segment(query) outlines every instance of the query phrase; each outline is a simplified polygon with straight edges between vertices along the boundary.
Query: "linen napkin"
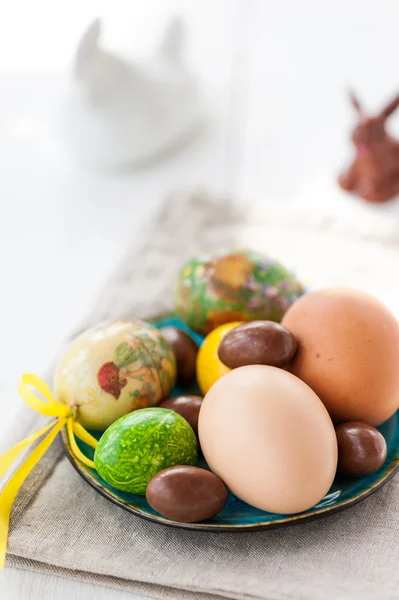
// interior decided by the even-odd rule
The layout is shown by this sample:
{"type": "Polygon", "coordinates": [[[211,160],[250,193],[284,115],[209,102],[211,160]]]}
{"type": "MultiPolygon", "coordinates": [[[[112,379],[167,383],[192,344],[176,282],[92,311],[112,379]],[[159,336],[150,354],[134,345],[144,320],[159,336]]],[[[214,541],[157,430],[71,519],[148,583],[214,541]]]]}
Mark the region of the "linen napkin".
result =
{"type": "MultiPolygon", "coordinates": [[[[349,600],[394,599],[399,597],[399,476],[395,477],[377,493],[354,507],[325,519],[290,528],[252,533],[216,533],[179,530],[148,522],[126,512],[99,495],[81,479],[63,455],[61,444],[57,441],[27,479],[14,504],[10,531],[7,565],[49,572],[160,598],[209,600],[218,596],[243,600],[349,600]]],[[[108,318],[147,317],[172,308],[176,275],[183,261],[195,253],[220,247],[247,247],[269,253],[294,268],[300,277],[310,280],[310,285],[351,284],[373,292],[399,313],[399,290],[395,283],[399,251],[396,221],[373,219],[373,228],[366,220],[358,220],[354,226],[325,214],[317,216],[256,207],[251,209],[198,192],[193,194],[178,194],[167,201],[147,230],[141,246],[127,253],[85,321],[73,333],[72,337],[86,328],[108,318]]],[[[7,443],[14,443],[39,426],[38,417],[26,409],[7,443]]]]}

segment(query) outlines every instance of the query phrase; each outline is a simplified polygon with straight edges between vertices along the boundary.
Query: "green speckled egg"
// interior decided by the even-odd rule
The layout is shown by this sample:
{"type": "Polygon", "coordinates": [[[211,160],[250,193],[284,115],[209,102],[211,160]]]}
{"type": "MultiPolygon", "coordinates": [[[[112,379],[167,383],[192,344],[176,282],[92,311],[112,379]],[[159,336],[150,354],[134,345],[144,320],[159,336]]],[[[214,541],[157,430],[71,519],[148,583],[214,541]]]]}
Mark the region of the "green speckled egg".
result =
{"type": "Polygon", "coordinates": [[[140,320],[119,320],[101,324],[85,332],[74,340],[61,359],[55,371],[54,386],[57,397],[62,402],[74,408],[77,419],[82,425],[90,429],[105,431],[111,424],[122,416],[135,410],[154,406],[169,396],[176,380],[176,363],[174,354],[167,341],[153,325],[140,320]]]}
{"type": "Polygon", "coordinates": [[[201,255],[193,258],[183,266],[179,276],[176,297],[176,312],[189,327],[200,333],[205,335],[218,326],[233,321],[272,320],[279,322],[288,308],[304,291],[303,286],[287,268],[276,260],[253,251],[241,250],[222,250],[211,255],[201,255]]]}
{"type": "Polygon", "coordinates": [[[178,465],[195,465],[197,460],[198,442],[193,430],[186,420],[178,414],[170,410],[161,408],[147,408],[124,416],[111,425],[101,438],[95,452],[94,461],[98,472],[105,481],[117,489],[140,495],[145,495],[147,485],[154,475],[165,468],[178,465]]]}

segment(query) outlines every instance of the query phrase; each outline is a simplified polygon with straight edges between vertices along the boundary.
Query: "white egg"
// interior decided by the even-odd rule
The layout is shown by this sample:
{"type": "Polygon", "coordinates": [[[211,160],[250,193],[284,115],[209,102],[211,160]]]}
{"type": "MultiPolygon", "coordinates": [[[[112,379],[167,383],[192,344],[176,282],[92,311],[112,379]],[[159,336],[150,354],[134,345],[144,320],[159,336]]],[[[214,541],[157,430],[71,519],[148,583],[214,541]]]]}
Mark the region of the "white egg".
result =
{"type": "Polygon", "coordinates": [[[334,427],[326,409],[316,394],[303,382],[293,375],[281,369],[268,366],[252,365],[235,369],[217,381],[204,398],[199,417],[199,437],[202,450],[211,470],[221,478],[235,495],[244,501],[262,510],[285,514],[297,513],[309,509],[320,501],[329,490],[334,479],[337,466],[337,443],[334,427]]]}

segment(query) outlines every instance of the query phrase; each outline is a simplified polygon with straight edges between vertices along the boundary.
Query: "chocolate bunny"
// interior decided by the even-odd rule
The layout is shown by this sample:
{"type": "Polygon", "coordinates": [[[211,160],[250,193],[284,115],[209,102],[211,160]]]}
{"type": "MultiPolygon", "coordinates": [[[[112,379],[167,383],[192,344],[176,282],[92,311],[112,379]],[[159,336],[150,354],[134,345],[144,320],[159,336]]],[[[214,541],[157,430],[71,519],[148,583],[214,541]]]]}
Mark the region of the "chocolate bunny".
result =
{"type": "Polygon", "coordinates": [[[360,122],[355,128],[352,135],[352,139],[356,147],[356,156],[351,166],[339,178],[339,184],[344,190],[355,193],[369,202],[383,202],[388,200],[399,193],[399,142],[388,134],[385,127],[386,120],[396,109],[399,105],[399,93],[376,117],[368,117],[363,111],[359,101],[355,95],[351,92],[350,99],[360,118],[360,122]]]}

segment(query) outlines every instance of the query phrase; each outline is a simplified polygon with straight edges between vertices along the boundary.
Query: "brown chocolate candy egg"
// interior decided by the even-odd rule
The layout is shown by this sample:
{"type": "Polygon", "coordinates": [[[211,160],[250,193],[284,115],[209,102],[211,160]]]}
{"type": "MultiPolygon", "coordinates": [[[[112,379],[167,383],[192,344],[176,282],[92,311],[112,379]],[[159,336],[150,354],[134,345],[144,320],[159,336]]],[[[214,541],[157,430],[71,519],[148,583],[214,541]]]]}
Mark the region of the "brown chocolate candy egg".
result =
{"type": "Polygon", "coordinates": [[[283,326],[274,321],[254,321],[242,324],[231,330],[222,340],[218,349],[218,355],[221,361],[227,366],[233,369],[243,366],[254,364],[268,365],[278,367],[282,367],[288,364],[292,359],[295,353],[297,345],[294,336],[283,326]]]}
{"type": "Polygon", "coordinates": [[[190,466],[175,466],[161,471],[151,479],[146,491],[146,498],[151,507],[162,515],[175,521],[191,523],[207,520],[221,511],[227,500],[228,491],[221,479],[211,472],[201,468],[190,466]]]}
{"type": "Polygon", "coordinates": [[[338,445],[338,470],[343,474],[355,477],[362,477],[374,472],[380,468],[386,459],[387,453],[387,444],[382,434],[372,426],[359,422],[348,422],[340,425],[336,428],[336,432],[338,445]]]}
{"type": "Polygon", "coordinates": [[[174,411],[179,414],[188,421],[196,434],[198,433],[198,423],[199,413],[203,400],[201,396],[191,395],[183,395],[167,399],[158,406],[174,411]]]}
{"type": "Polygon", "coordinates": [[[175,355],[177,364],[177,378],[180,383],[187,383],[191,381],[195,378],[196,368],[196,360],[198,351],[198,347],[194,340],[185,332],[173,326],[167,326],[160,329],[161,333],[165,337],[172,349],[175,355]]]}

